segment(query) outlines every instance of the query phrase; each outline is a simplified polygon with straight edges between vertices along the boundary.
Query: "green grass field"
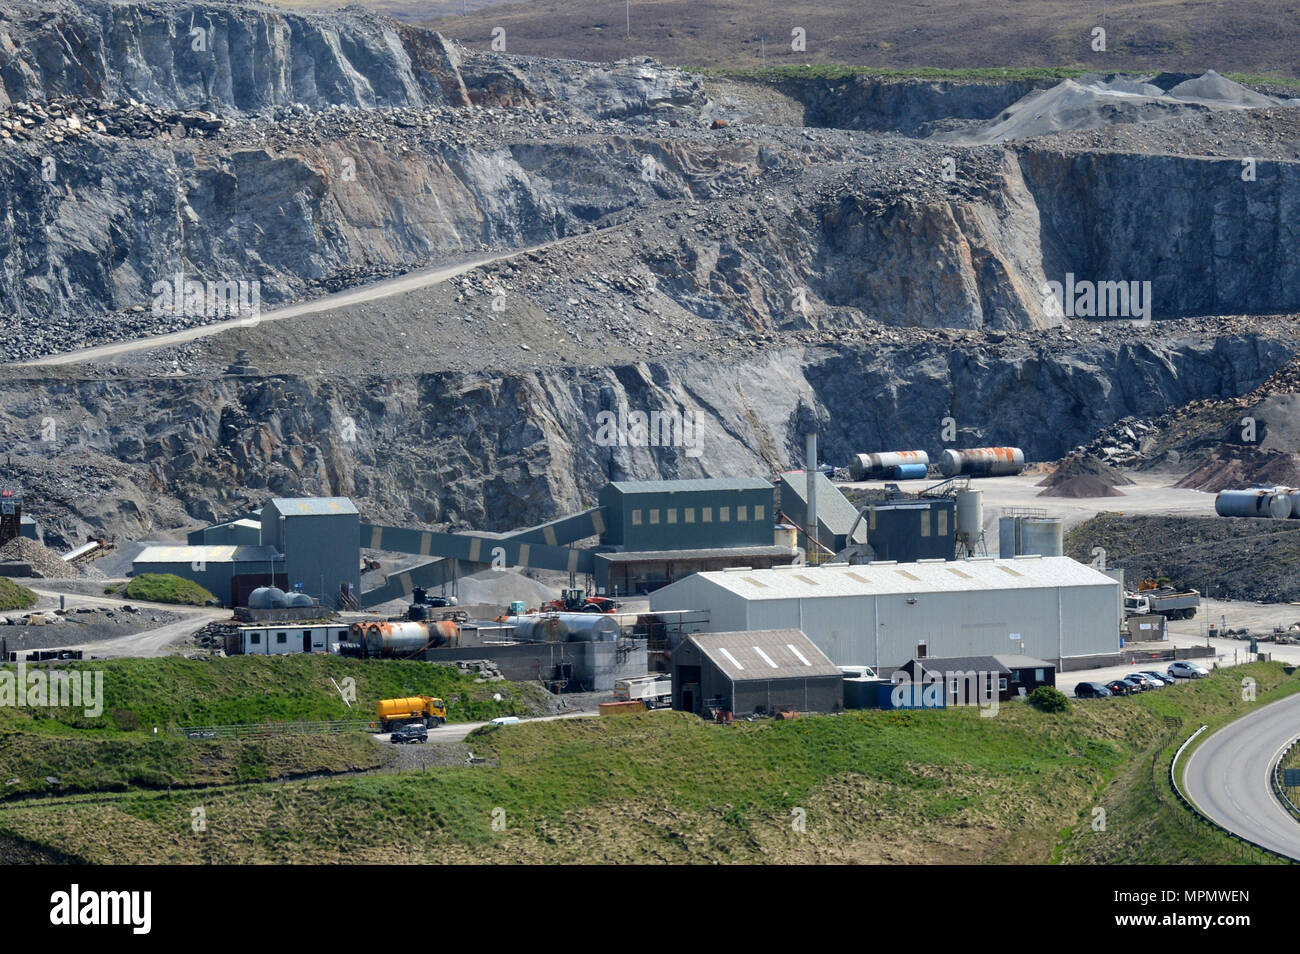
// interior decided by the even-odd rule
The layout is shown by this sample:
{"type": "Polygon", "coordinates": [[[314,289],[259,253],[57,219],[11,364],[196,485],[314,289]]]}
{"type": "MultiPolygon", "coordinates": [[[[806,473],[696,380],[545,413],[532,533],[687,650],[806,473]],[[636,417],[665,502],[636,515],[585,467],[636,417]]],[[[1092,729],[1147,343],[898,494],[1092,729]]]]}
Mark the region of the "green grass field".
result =
{"type": "Polygon", "coordinates": [[[4,611],[29,608],[35,604],[36,596],[31,590],[6,578],[0,577],[0,611],[4,611]]]}
{"type": "Polygon", "coordinates": [[[132,579],[126,586],[126,595],[133,599],[157,602],[201,606],[215,597],[211,593],[197,583],[172,574],[141,574],[132,579]]]}
{"type": "Polygon", "coordinates": [[[1160,760],[1198,724],[1227,719],[1300,688],[1277,664],[1257,664],[1131,699],[1072,701],[1068,712],[1046,713],[1021,704],[1007,705],[992,719],[970,709],[929,712],[859,712],[791,721],[717,726],[674,712],[535,723],[477,731],[466,741],[489,765],[173,793],[132,793],[55,804],[23,803],[0,808],[0,840],[96,862],[581,862],[924,862],[1207,863],[1237,860],[1231,845],[1204,829],[1192,831],[1161,780],[1160,760]],[[1240,678],[1249,673],[1259,682],[1258,703],[1240,700],[1240,678]],[[188,832],[191,809],[201,802],[208,823],[202,835],[188,832]],[[1105,830],[1092,830],[1098,806],[1108,813],[1105,830]]]}
{"type": "Polygon", "coordinates": [[[315,654],[273,657],[242,656],[205,661],[178,658],[110,660],[59,664],[66,673],[102,672],[101,713],[87,715],[86,708],[0,707],[0,782],[19,779],[0,788],[0,800],[37,793],[118,790],[128,787],[192,786],[274,778],[317,772],[343,772],[375,767],[382,753],[364,735],[295,737],[260,741],[221,740],[194,744],[168,731],[177,726],[254,724],[293,721],[369,720],[379,699],[417,695],[439,696],[447,702],[449,721],[480,721],[507,714],[528,715],[543,711],[545,692],[540,687],[510,683],[477,683],[454,668],[410,661],[368,662],[315,654]],[[346,689],[351,679],[356,701],[349,707],[334,684],[346,689]]]}

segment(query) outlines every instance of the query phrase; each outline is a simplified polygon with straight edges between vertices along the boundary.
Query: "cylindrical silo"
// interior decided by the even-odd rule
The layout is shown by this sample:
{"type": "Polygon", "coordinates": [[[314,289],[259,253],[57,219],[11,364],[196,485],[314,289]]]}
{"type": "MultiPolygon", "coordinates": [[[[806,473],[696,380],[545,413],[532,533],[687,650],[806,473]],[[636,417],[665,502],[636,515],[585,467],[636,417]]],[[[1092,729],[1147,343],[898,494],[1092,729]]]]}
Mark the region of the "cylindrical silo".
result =
{"type": "Polygon", "coordinates": [[[949,449],[944,451],[940,461],[940,470],[946,478],[960,475],[983,476],[1002,476],[1018,474],[1025,467],[1025,457],[1022,449],[1010,447],[990,447],[956,450],[949,449]]]}
{"type": "Polygon", "coordinates": [[[976,540],[981,536],[983,526],[982,491],[976,490],[961,490],[956,493],[956,531],[959,535],[963,535],[969,540],[976,540]]]}
{"type": "Polygon", "coordinates": [[[900,480],[923,479],[927,476],[928,469],[927,465],[923,464],[908,464],[893,466],[887,469],[886,476],[892,479],[900,480]]]}
{"type": "Polygon", "coordinates": [[[999,557],[1003,559],[1011,559],[1017,554],[1019,547],[1018,533],[1019,529],[1019,518],[1012,516],[999,517],[999,557]]]}
{"type": "Polygon", "coordinates": [[[1300,489],[1291,487],[1273,487],[1274,493],[1286,496],[1289,500],[1291,504],[1290,518],[1300,518],[1300,489]]]}
{"type": "Polygon", "coordinates": [[[1063,522],[1057,518],[1026,518],[1021,519],[1019,532],[1020,544],[1018,555],[1063,556],[1063,522]]]}
{"type": "Polygon", "coordinates": [[[856,480],[889,476],[894,468],[920,466],[924,468],[928,467],[929,461],[928,454],[922,450],[904,451],[854,455],[850,462],[851,476],[856,480]]]}
{"type": "Polygon", "coordinates": [[[503,621],[515,627],[514,634],[519,639],[535,642],[591,641],[616,640],[621,631],[618,622],[607,614],[564,613],[529,616],[509,616],[503,621]]]}
{"type": "Polygon", "coordinates": [[[371,656],[389,656],[410,654],[428,647],[435,647],[449,643],[453,640],[456,632],[455,624],[450,621],[424,622],[407,621],[403,622],[379,622],[366,624],[364,636],[367,654],[371,656]]]}
{"type": "Polygon", "coordinates": [[[1270,489],[1254,488],[1242,490],[1223,490],[1216,497],[1215,505],[1216,513],[1221,516],[1284,519],[1290,517],[1293,511],[1294,503],[1293,498],[1285,493],[1278,493],[1270,489]]]}

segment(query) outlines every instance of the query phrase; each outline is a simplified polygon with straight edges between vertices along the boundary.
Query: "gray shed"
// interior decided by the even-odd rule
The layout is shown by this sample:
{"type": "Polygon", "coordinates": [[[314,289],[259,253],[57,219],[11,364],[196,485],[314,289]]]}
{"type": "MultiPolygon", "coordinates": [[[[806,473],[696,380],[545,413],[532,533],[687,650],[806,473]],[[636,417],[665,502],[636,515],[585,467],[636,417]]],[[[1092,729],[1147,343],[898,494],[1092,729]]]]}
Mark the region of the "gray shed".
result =
{"type": "Polygon", "coordinates": [[[798,628],[754,631],[695,634],[681,643],[673,653],[673,708],[703,714],[705,710],[771,714],[786,709],[802,712],[836,712],[843,709],[843,674],[798,628]]]}

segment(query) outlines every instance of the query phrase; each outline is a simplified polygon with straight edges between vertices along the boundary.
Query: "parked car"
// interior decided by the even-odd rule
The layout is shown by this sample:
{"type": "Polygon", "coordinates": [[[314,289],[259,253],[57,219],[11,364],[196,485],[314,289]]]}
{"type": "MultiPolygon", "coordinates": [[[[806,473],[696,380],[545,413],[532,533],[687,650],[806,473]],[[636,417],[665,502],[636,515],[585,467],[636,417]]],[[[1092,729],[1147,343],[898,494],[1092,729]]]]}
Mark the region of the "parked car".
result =
{"type": "Polygon", "coordinates": [[[1105,688],[1113,695],[1118,696],[1123,696],[1132,695],[1136,690],[1136,685],[1125,680],[1113,680],[1105,684],[1105,688]]]}
{"type": "Polygon", "coordinates": [[[1160,685],[1172,685],[1176,684],[1176,680],[1171,676],[1166,673],[1161,673],[1157,671],[1142,671],[1142,674],[1158,681],[1160,685]]]}
{"type": "Polygon", "coordinates": [[[1098,698],[1109,697],[1114,694],[1103,684],[1095,682],[1082,682],[1075,686],[1074,694],[1076,698],[1098,698]]]}
{"type": "Polygon", "coordinates": [[[428,741],[428,729],[421,723],[412,723],[395,728],[390,736],[390,741],[394,744],[408,744],[428,741]]]}
{"type": "Polygon", "coordinates": [[[1202,678],[1206,677],[1210,674],[1208,670],[1197,664],[1185,661],[1176,661],[1169,666],[1167,671],[1169,675],[1178,678],[1191,679],[1202,678]]]}
{"type": "Polygon", "coordinates": [[[1123,678],[1135,683],[1140,687],[1141,691],[1148,691],[1159,687],[1163,687],[1163,682],[1158,683],[1150,677],[1140,673],[1125,674],[1123,678]]]}
{"type": "Polygon", "coordinates": [[[491,719],[489,724],[498,725],[508,725],[517,724],[521,721],[517,716],[504,716],[491,719]]]}

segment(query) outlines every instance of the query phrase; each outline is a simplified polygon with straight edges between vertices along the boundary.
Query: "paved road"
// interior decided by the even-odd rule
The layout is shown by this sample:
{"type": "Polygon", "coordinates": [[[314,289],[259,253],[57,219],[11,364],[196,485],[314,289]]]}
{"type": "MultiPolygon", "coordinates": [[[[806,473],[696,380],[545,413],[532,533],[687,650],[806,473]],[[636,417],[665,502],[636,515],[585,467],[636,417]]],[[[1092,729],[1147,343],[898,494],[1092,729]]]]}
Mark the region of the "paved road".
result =
{"type": "MultiPolygon", "coordinates": [[[[429,743],[441,743],[462,742],[473,730],[489,724],[489,722],[477,722],[473,723],[464,723],[448,724],[429,730],[429,743]]],[[[589,717],[598,717],[598,711],[579,711],[557,715],[525,719],[521,719],[521,724],[527,722],[589,717]]],[[[378,741],[389,742],[390,733],[380,733],[374,736],[378,741]]],[[[503,726],[507,731],[511,726],[503,726]]]]}
{"type": "Polygon", "coordinates": [[[1211,735],[1195,749],[1184,765],[1183,784],[1185,793],[1204,813],[1224,827],[1252,841],[1300,860],[1300,823],[1285,811],[1274,796],[1269,784],[1269,769],[1285,745],[1300,734],[1300,696],[1291,696],[1234,721],[1211,735]]]}
{"type": "Polygon", "coordinates": [[[101,360],[126,354],[173,346],[255,324],[313,314],[400,294],[455,278],[481,266],[542,250],[595,233],[581,233],[531,247],[478,258],[450,266],[439,266],[415,271],[358,288],[336,293],[312,301],[287,306],[263,312],[258,318],[240,318],[162,335],[82,349],[18,363],[22,366],[54,366],[101,360]]]}

